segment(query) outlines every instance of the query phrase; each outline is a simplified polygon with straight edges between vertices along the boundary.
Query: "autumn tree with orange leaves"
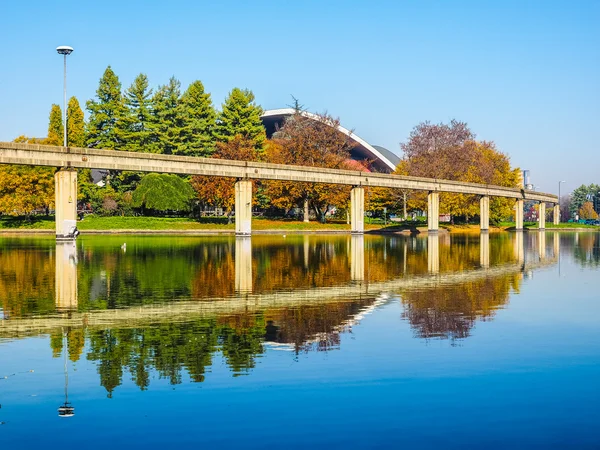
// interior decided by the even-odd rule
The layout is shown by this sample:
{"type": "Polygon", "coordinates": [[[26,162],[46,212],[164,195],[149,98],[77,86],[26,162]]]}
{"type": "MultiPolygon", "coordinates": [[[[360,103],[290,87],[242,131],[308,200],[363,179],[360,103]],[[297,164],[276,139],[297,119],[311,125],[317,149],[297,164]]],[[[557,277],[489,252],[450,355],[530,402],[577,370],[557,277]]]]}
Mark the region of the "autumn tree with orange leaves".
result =
{"type": "MultiPolygon", "coordinates": [[[[394,174],[422,177],[513,187],[518,187],[520,178],[520,170],[511,168],[508,156],[498,151],[493,142],[477,141],[466,123],[453,120],[448,124],[433,124],[426,122],[417,125],[411,133],[407,142],[400,145],[404,155],[394,174]]],[[[479,214],[479,197],[474,195],[442,193],[440,197],[440,211],[456,217],[461,217],[467,220],[479,214]]],[[[513,202],[509,199],[490,198],[490,219],[496,222],[512,215],[513,202]]],[[[426,192],[411,192],[408,198],[408,209],[426,209],[426,192]]],[[[388,195],[398,197],[402,193],[392,192],[388,195]]]]}
{"type": "MultiPolygon", "coordinates": [[[[192,176],[191,183],[201,204],[217,207],[223,207],[227,212],[228,220],[231,224],[231,217],[235,203],[235,179],[231,178],[204,176],[192,176]]],[[[238,135],[228,142],[216,142],[216,152],[212,155],[213,158],[222,159],[246,161],[258,161],[260,158],[260,151],[256,146],[254,140],[238,135]]],[[[252,183],[256,186],[256,180],[252,183]]],[[[256,189],[252,190],[256,195],[256,189]]]]}
{"type": "MultiPolygon", "coordinates": [[[[266,153],[267,160],[272,163],[330,168],[335,169],[351,169],[347,162],[350,158],[350,154],[353,144],[350,138],[339,131],[339,120],[327,114],[319,114],[314,117],[307,114],[298,109],[296,113],[287,119],[283,127],[274,134],[272,142],[267,146],[266,153]]],[[[317,184],[282,181],[270,181],[265,183],[267,196],[271,199],[272,206],[288,209],[295,206],[304,207],[304,221],[309,222],[309,207],[313,209],[323,223],[326,214],[333,206],[346,207],[350,197],[350,186],[327,184],[317,184]]]]}

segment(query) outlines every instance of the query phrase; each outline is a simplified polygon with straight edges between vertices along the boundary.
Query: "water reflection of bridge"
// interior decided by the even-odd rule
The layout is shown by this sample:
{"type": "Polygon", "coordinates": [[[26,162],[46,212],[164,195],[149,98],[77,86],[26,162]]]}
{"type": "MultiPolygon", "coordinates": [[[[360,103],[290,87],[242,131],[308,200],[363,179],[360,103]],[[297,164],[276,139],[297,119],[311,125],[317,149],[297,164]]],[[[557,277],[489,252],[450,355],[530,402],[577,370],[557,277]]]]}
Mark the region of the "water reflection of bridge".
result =
{"type": "MultiPolygon", "coordinates": [[[[440,272],[440,248],[450,244],[449,235],[428,235],[427,240],[427,273],[408,276],[386,281],[370,281],[365,256],[365,238],[361,236],[349,236],[350,282],[342,285],[277,291],[268,293],[253,293],[252,237],[235,238],[235,296],[213,297],[118,309],[78,312],[78,266],[77,249],[73,242],[56,243],[55,300],[57,314],[35,317],[16,318],[0,321],[0,337],[14,337],[48,332],[65,327],[131,327],[158,321],[181,321],[189,318],[258,311],[270,308],[291,307],[304,304],[319,304],[375,298],[387,293],[400,294],[413,290],[431,289],[474,282],[481,280],[516,275],[554,264],[560,251],[560,241],[558,233],[552,233],[552,250],[548,252],[546,232],[530,233],[514,233],[513,244],[514,262],[490,266],[490,252],[489,233],[480,234],[480,259],[478,268],[459,272],[440,272]]],[[[403,251],[407,252],[406,240],[403,251]]]]}

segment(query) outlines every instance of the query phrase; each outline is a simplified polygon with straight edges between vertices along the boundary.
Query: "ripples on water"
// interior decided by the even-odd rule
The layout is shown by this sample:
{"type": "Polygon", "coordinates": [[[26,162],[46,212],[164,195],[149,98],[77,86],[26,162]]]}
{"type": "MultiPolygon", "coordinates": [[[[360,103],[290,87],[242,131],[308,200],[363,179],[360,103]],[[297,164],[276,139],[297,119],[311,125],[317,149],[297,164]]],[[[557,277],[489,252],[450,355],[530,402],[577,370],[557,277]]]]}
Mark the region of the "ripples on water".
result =
{"type": "MultiPolygon", "coordinates": [[[[363,237],[313,235],[234,237],[147,237],[125,236],[84,237],[73,247],[45,238],[0,238],[0,378],[0,404],[0,441],[34,448],[53,425],[79,436],[96,428],[94,418],[127,400],[127,408],[110,413],[111,429],[104,433],[115,438],[133,423],[139,428],[130,437],[121,436],[123,445],[155,445],[159,442],[260,446],[245,441],[241,435],[220,434],[210,411],[196,411],[187,402],[207,403],[234,424],[243,419],[258,426],[258,417],[248,418],[248,408],[269,416],[273,423],[268,433],[245,427],[247,435],[264,443],[281,441],[285,429],[296,439],[287,446],[321,443],[352,446],[392,445],[401,430],[407,443],[425,447],[415,431],[426,427],[453,398],[469,424],[451,416],[444,419],[456,435],[473,435],[476,443],[543,443],[549,447],[568,442],[568,433],[579,431],[578,444],[600,444],[584,427],[600,424],[578,401],[577,391],[568,401],[564,381],[579,376],[581,396],[598,403],[600,394],[584,389],[594,383],[591,374],[599,374],[598,305],[589,296],[598,289],[599,233],[533,233],[518,234],[363,237]],[[533,373],[563,404],[579,408],[577,423],[555,403],[548,412],[555,432],[541,435],[539,386],[515,399],[533,373]],[[203,432],[189,431],[184,436],[170,431],[159,439],[144,421],[149,404],[158,411],[178,411],[161,418],[170,427],[192,426],[199,417],[213,424],[203,432]],[[401,426],[388,400],[403,400],[420,412],[401,426]],[[327,411],[335,416],[333,429],[299,424],[327,411]],[[472,383],[473,395],[485,397],[484,404],[453,397],[462,382],[472,383]],[[51,425],[60,402],[76,405],[75,416],[51,425]],[[358,431],[352,411],[363,403],[371,411],[358,431]],[[525,395],[534,403],[515,413],[506,399],[519,403],[525,395]],[[61,380],[69,373],[69,400],[61,400],[61,380]],[[533,421],[533,433],[523,440],[521,421],[533,421]],[[31,424],[40,432],[26,438],[17,436],[31,424]],[[584,308],[585,318],[573,315],[569,308],[584,308]],[[184,389],[181,394],[164,390],[168,386],[184,389]],[[424,389],[423,404],[413,397],[424,389]],[[319,410],[319,395],[329,400],[319,410]],[[493,425],[499,431],[473,429],[493,425]],[[512,383],[515,389],[508,395],[504,389],[512,383]],[[557,319],[564,321],[552,335],[557,319]],[[480,390],[491,382],[491,393],[480,390]],[[368,440],[377,429],[377,439],[368,440]]],[[[457,443],[437,427],[430,443],[453,447],[457,443]]]]}

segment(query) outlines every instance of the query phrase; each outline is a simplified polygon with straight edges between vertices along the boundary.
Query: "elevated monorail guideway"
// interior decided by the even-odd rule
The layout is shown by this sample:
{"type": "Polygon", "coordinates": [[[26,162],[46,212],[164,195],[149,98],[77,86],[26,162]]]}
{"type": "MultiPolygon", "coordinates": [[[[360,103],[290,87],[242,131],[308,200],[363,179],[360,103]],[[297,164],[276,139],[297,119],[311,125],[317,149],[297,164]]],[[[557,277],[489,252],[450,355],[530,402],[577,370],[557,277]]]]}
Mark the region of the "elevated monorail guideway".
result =
{"type": "Polygon", "coordinates": [[[58,167],[62,169],[55,174],[57,223],[56,228],[57,239],[72,239],[76,221],[77,175],[74,169],[81,168],[118,170],[227,177],[236,178],[236,235],[251,235],[251,206],[252,190],[251,179],[353,185],[351,200],[352,216],[351,231],[359,234],[364,232],[364,187],[381,187],[385,188],[419,190],[428,192],[428,229],[432,232],[438,231],[439,193],[445,192],[477,195],[481,196],[481,227],[483,231],[488,229],[489,197],[502,197],[516,199],[516,229],[523,229],[523,201],[528,200],[540,202],[540,230],[545,228],[545,207],[547,202],[555,206],[555,221],[557,217],[558,199],[556,195],[508,187],[376,173],[313,167],[284,165],[258,162],[228,160],[84,148],[48,146],[34,144],[0,143],[0,163],[58,167]]]}

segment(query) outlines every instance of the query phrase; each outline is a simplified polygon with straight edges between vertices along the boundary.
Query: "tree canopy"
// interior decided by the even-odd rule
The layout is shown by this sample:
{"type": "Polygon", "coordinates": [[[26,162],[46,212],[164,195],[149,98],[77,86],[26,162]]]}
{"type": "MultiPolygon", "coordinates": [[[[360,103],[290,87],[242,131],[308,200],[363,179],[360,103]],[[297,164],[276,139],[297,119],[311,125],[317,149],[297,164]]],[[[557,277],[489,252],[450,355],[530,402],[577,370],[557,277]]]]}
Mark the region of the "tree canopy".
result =
{"type": "Polygon", "coordinates": [[[208,157],[214,152],[215,148],[214,138],[213,134],[216,122],[216,113],[213,106],[210,94],[205,92],[203,84],[197,80],[190,84],[187,89],[181,97],[179,105],[179,115],[181,119],[181,128],[176,153],[188,156],[195,156],[208,157]]]}
{"type": "Polygon", "coordinates": [[[85,128],[84,115],[77,98],[73,96],[69,100],[67,108],[67,145],[75,147],[85,147],[85,128]]]}
{"type": "Polygon", "coordinates": [[[222,111],[218,114],[214,133],[215,139],[219,142],[228,142],[235,138],[235,136],[240,135],[252,141],[254,146],[257,150],[262,151],[266,138],[266,133],[264,127],[260,118],[264,110],[255,103],[255,97],[251,90],[234,88],[230,93],[222,106],[222,111]]]}
{"type": "Polygon", "coordinates": [[[161,212],[174,211],[180,211],[187,212],[191,211],[191,202],[195,197],[195,193],[189,182],[176,175],[150,173],[142,178],[139,184],[133,193],[132,198],[132,207],[161,212]]]}
{"type": "MultiPolygon", "coordinates": [[[[453,120],[448,124],[434,124],[424,122],[416,126],[412,131],[407,142],[400,145],[405,155],[394,172],[401,175],[415,176],[512,187],[518,187],[520,178],[520,170],[511,168],[508,156],[498,151],[493,142],[475,140],[475,135],[464,122],[453,120]]],[[[468,219],[479,214],[478,197],[473,195],[442,193],[440,199],[441,212],[468,219]]],[[[511,216],[513,203],[510,199],[492,198],[490,202],[490,220],[497,221],[511,216]]],[[[412,192],[409,197],[409,209],[426,209],[425,194],[412,192]]]]}
{"type": "Polygon", "coordinates": [[[99,82],[99,86],[96,92],[96,99],[88,101],[86,105],[90,114],[87,126],[87,145],[91,147],[111,149],[121,149],[123,144],[122,121],[126,114],[126,110],[121,89],[121,84],[118,77],[113,71],[110,66],[108,66],[99,82]]]}
{"type": "Polygon", "coordinates": [[[52,145],[59,146],[63,145],[63,137],[64,133],[63,126],[62,110],[58,104],[52,104],[50,113],[49,117],[49,121],[47,137],[44,142],[47,145],[52,145]]]}

